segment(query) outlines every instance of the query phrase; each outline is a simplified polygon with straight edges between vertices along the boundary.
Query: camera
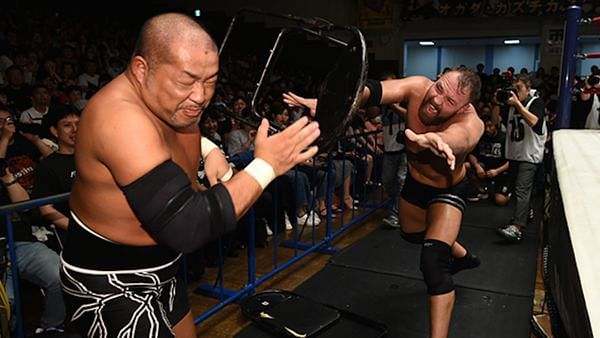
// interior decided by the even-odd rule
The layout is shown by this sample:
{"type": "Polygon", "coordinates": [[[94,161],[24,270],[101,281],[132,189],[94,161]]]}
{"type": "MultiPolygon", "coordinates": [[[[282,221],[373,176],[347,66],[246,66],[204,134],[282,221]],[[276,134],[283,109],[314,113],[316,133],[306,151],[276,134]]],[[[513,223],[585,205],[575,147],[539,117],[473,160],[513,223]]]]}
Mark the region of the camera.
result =
{"type": "Polygon", "coordinates": [[[518,92],[518,90],[516,88],[512,87],[508,87],[503,89],[502,89],[497,92],[496,97],[499,102],[504,103],[512,96],[511,92],[517,94],[518,92]]]}
{"type": "Polygon", "coordinates": [[[588,76],[587,83],[592,87],[600,83],[600,77],[596,76],[590,76],[589,78],[588,76]]]}

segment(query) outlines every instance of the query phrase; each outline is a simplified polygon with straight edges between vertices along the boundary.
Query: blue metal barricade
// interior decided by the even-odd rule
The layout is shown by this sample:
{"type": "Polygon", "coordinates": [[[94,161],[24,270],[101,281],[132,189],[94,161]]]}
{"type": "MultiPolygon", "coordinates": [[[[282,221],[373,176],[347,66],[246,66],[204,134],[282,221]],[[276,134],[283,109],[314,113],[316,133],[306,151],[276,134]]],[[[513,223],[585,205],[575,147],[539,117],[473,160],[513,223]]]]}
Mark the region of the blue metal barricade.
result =
{"type": "MultiPolygon", "coordinates": [[[[256,250],[254,246],[255,226],[252,214],[250,220],[248,247],[248,279],[246,285],[241,285],[238,290],[224,289],[222,282],[217,285],[204,284],[197,287],[196,292],[210,297],[219,299],[219,303],[194,319],[197,325],[228,305],[240,301],[245,297],[254,293],[258,286],[289,267],[297,263],[311,253],[334,254],[340,250],[332,245],[332,241],[353,226],[361,222],[378,209],[389,205],[388,201],[383,200],[383,191],[379,196],[378,202],[376,190],[370,196],[365,187],[361,187],[361,214],[352,208],[349,222],[344,221],[344,209],[347,209],[344,203],[345,194],[342,188],[340,195],[342,213],[336,230],[334,227],[332,206],[334,198],[333,152],[328,152],[327,157],[327,186],[325,198],[327,210],[324,236],[316,239],[317,233],[313,226],[309,242],[302,241],[298,232],[299,226],[294,226],[294,233],[293,240],[278,241],[276,227],[273,234],[274,238],[273,268],[261,277],[256,279],[256,250]],[[280,246],[294,250],[294,256],[281,264],[278,260],[278,246],[280,246]]],[[[375,134],[382,131],[375,131],[349,136],[345,136],[339,139],[352,138],[375,134]]],[[[346,172],[346,166],[341,165],[342,173],[342,182],[347,176],[356,177],[352,173],[346,172]]],[[[356,197],[357,186],[356,182],[352,182],[352,198],[356,197]]],[[[357,169],[360,153],[351,160],[357,169]]],[[[310,205],[314,207],[316,195],[314,191],[310,205]]],[[[222,278],[222,271],[224,267],[220,265],[218,278],[222,278]]]]}
{"type": "Polygon", "coordinates": [[[14,243],[14,236],[13,225],[11,219],[12,213],[20,212],[36,208],[48,204],[53,204],[67,200],[70,193],[64,193],[44,198],[26,201],[0,207],[0,217],[4,218],[7,230],[8,248],[9,254],[11,261],[11,269],[14,294],[14,303],[15,313],[17,317],[16,336],[20,338],[24,337],[24,332],[21,301],[20,299],[20,295],[18,267],[16,261],[16,255],[14,243]]]}
{"type": "MultiPolygon", "coordinates": [[[[250,223],[248,237],[248,282],[236,291],[225,288],[223,284],[223,251],[219,249],[219,263],[221,267],[216,285],[201,285],[198,290],[207,295],[221,300],[217,305],[195,318],[195,325],[200,323],[226,306],[240,300],[245,296],[254,293],[257,287],[277,274],[298,262],[308,255],[314,252],[333,254],[339,250],[332,246],[332,241],[351,227],[362,221],[377,209],[386,206],[386,202],[381,200],[377,202],[374,197],[370,199],[364,189],[361,198],[361,205],[366,206],[359,215],[353,208],[350,220],[346,224],[342,215],[340,219],[340,224],[334,229],[332,204],[334,199],[333,154],[329,153],[327,157],[327,177],[325,201],[327,209],[325,223],[325,234],[319,239],[313,226],[310,242],[301,242],[301,235],[298,231],[297,220],[293,219],[294,227],[294,239],[290,241],[282,241],[281,246],[294,250],[294,257],[284,262],[278,262],[278,245],[274,245],[274,252],[273,269],[259,278],[256,277],[256,261],[254,209],[250,208],[249,215],[250,223]]],[[[66,201],[70,194],[64,193],[58,195],[7,205],[0,207],[0,217],[4,217],[7,228],[8,249],[11,260],[11,271],[13,276],[14,302],[15,314],[17,318],[16,337],[24,337],[22,306],[20,297],[19,278],[14,242],[14,234],[11,214],[39,207],[48,204],[53,204],[66,201]]],[[[346,168],[342,164],[342,180],[353,173],[345,172],[346,168]]],[[[274,242],[279,243],[277,236],[277,224],[274,224],[274,242]]],[[[342,188],[340,207],[344,210],[344,193],[342,188]]],[[[310,206],[314,209],[316,196],[316,191],[312,197],[310,206]]],[[[279,207],[277,191],[275,197],[274,210],[279,207]]],[[[356,191],[356,181],[351,192],[355,196],[356,191]]],[[[357,162],[355,158],[355,168],[357,162]]]]}

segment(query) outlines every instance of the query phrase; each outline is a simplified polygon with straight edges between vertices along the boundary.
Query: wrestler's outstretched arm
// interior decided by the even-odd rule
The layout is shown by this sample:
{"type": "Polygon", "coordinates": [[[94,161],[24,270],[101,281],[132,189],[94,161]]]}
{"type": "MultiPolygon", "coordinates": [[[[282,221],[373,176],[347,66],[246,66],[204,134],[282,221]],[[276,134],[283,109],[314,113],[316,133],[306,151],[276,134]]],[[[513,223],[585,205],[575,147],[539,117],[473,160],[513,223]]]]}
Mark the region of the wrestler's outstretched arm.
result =
{"type": "Polygon", "coordinates": [[[452,150],[448,144],[443,140],[441,136],[434,132],[430,132],[418,134],[409,129],[406,129],[405,134],[406,138],[411,141],[415,143],[422,148],[429,150],[437,156],[447,159],[447,163],[451,170],[454,170],[455,164],[455,156],[452,150]]]}
{"type": "Polygon", "coordinates": [[[473,150],[483,133],[483,122],[477,116],[472,114],[471,116],[460,120],[452,124],[444,130],[439,132],[429,132],[421,134],[417,134],[410,129],[406,129],[405,134],[406,138],[413,142],[417,143],[420,147],[431,150],[434,154],[447,160],[447,163],[451,170],[455,170],[456,155],[462,155],[467,154],[473,150]]]}
{"type": "MultiPolygon", "coordinates": [[[[406,78],[382,81],[368,80],[363,90],[363,94],[359,100],[361,106],[369,105],[390,104],[395,104],[410,99],[411,95],[415,94],[424,90],[433,82],[422,76],[412,76],[406,78]]],[[[305,98],[291,92],[283,93],[283,101],[291,107],[302,107],[309,108],[311,116],[315,116],[317,103],[317,98],[305,98]]],[[[400,113],[405,114],[406,110],[398,105],[396,108],[400,113]]]]}

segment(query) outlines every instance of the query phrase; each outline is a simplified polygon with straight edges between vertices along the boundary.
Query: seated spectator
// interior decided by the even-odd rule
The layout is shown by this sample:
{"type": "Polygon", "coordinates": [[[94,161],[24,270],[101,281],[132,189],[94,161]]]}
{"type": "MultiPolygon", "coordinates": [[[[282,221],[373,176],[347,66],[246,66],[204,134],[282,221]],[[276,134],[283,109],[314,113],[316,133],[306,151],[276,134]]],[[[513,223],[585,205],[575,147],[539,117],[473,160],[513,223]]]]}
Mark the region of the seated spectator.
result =
{"type": "Polygon", "coordinates": [[[72,63],[66,62],[62,64],[60,75],[62,79],[62,81],[60,84],[61,88],[67,88],[71,86],[74,86],[78,84],[78,79],[76,71],[76,68],[72,63]]]}
{"type": "Polygon", "coordinates": [[[54,79],[59,84],[63,82],[63,80],[58,73],[56,61],[52,59],[45,59],[42,63],[42,67],[38,69],[36,76],[37,81],[39,82],[43,79],[47,77],[50,77],[54,79]]]}
{"type": "Polygon", "coordinates": [[[31,107],[31,87],[24,82],[24,73],[22,69],[16,65],[12,65],[5,70],[5,79],[7,84],[4,89],[8,99],[9,104],[15,107],[17,116],[23,111],[31,107]]]}
{"type": "Polygon", "coordinates": [[[272,115],[272,121],[279,125],[283,127],[287,127],[290,123],[290,115],[287,107],[279,106],[275,107],[277,108],[273,108],[271,113],[272,115]]]}
{"type": "MultiPolygon", "coordinates": [[[[42,160],[37,167],[34,174],[33,198],[38,198],[50,196],[71,191],[72,182],[75,176],[75,165],[74,161],[75,141],[79,119],[79,112],[68,106],[65,106],[60,109],[52,110],[49,114],[44,117],[44,124],[49,126],[50,132],[58,146],[57,151],[42,160]]],[[[49,222],[65,232],[68,227],[68,215],[69,211],[68,202],[56,204],[57,205],[50,204],[40,207],[41,215],[49,222]]]]}
{"type": "Polygon", "coordinates": [[[32,106],[22,112],[19,118],[19,122],[23,124],[34,124],[41,125],[43,117],[47,114],[49,110],[50,100],[50,95],[47,88],[42,85],[37,85],[33,87],[31,94],[31,98],[32,106]]]}
{"type": "MultiPolygon", "coordinates": [[[[230,156],[239,154],[244,152],[253,151],[254,144],[254,140],[256,133],[256,128],[246,123],[241,123],[241,128],[232,130],[229,134],[225,143],[227,152],[230,156]]],[[[242,117],[246,118],[246,119],[250,118],[250,113],[249,109],[245,109],[242,117]]]]}
{"type": "MultiPolygon", "coordinates": [[[[46,331],[55,330],[63,324],[66,314],[59,275],[59,258],[57,254],[32,235],[32,220],[36,214],[32,212],[13,214],[12,220],[15,237],[16,263],[20,277],[44,289],[44,309],[39,323],[40,327],[39,331],[46,331]]],[[[0,190],[0,206],[30,199],[25,184],[31,185],[32,181],[34,162],[29,156],[36,157],[35,155],[28,155],[25,147],[20,147],[23,143],[15,143],[13,136],[16,132],[15,125],[10,112],[5,109],[0,109],[0,169],[3,174],[0,178],[3,184],[0,190]]],[[[4,283],[7,287],[7,293],[14,299],[12,275],[4,283]]],[[[2,230],[5,234],[6,226],[2,217],[2,230]]]]}
{"type": "Polygon", "coordinates": [[[1,86],[0,89],[0,105],[6,106],[7,104],[8,106],[8,99],[7,95],[5,91],[1,86]]]}
{"type": "Polygon", "coordinates": [[[78,76],[78,84],[83,90],[85,94],[85,98],[88,99],[97,91],[100,86],[99,79],[100,81],[100,76],[97,71],[98,66],[96,61],[87,59],[85,62],[84,72],[78,76]]]}
{"type": "Polygon", "coordinates": [[[482,116],[485,126],[485,133],[481,138],[474,152],[468,156],[468,160],[465,164],[467,167],[469,180],[474,188],[467,199],[473,202],[488,198],[488,192],[493,190],[494,196],[494,202],[498,205],[506,205],[509,201],[510,196],[508,183],[509,179],[508,171],[509,167],[509,162],[505,156],[505,134],[501,132],[490,116],[486,114],[482,116]]]}
{"type": "Polygon", "coordinates": [[[71,106],[79,112],[81,113],[89,101],[83,97],[83,90],[78,86],[74,85],[70,86],[66,89],[67,96],[67,100],[66,104],[71,106]]]}
{"type": "Polygon", "coordinates": [[[218,129],[219,108],[213,105],[209,105],[205,110],[201,116],[200,121],[200,127],[202,136],[206,137],[218,146],[224,152],[224,147],[222,137],[219,132],[218,129]]]}
{"type": "Polygon", "coordinates": [[[364,181],[366,186],[373,186],[374,184],[372,177],[374,165],[374,159],[372,154],[368,150],[366,144],[366,139],[362,136],[354,136],[358,134],[362,134],[360,130],[356,130],[351,126],[346,127],[346,134],[347,138],[342,141],[342,148],[347,157],[354,158],[360,162],[358,165],[359,169],[364,171],[364,181]]]}
{"type": "Polygon", "coordinates": [[[43,158],[53,153],[52,149],[45,144],[37,135],[20,131],[18,131],[15,125],[15,118],[12,112],[9,108],[0,106],[0,125],[2,129],[0,136],[0,161],[4,160],[6,165],[17,179],[19,179],[19,183],[30,193],[33,186],[33,173],[39,161],[43,158]]]}

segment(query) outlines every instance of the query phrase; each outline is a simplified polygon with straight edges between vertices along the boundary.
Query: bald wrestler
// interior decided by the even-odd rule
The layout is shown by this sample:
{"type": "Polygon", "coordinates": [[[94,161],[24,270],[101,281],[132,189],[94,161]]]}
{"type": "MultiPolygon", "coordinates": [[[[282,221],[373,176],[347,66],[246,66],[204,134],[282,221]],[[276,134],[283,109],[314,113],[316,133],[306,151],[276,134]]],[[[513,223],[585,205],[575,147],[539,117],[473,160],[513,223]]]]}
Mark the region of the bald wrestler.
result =
{"type": "Polygon", "coordinates": [[[184,285],[177,274],[182,253],[191,252],[211,240],[234,229],[237,219],[249,209],[272,179],[316,154],[316,147],[309,147],[319,135],[318,125],[303,118],[277,135],[267,136],[268,122],[263,120],[258,130],[255,143],[255,160],[229,180],[228,167],[225,161],[210,159],[211,144],[201,140],[198,121],[214,92],[219,68],[218,51],[215,43],[203,28],[191,18],[182,14],[166,13],[151,18],[144,23],[127,69],[93,96],[81,116],[75,156],[77,175],[74,181],[70,200],[71,214],[67,240],[62,257],[61,275],[69,319],[74,327],[85,337],[196,337],[195,329],[184,285]],[[196,178],[200,154],[206,155],[207,172],[213,173],[221,182],[202,192],[196,178]]]}

